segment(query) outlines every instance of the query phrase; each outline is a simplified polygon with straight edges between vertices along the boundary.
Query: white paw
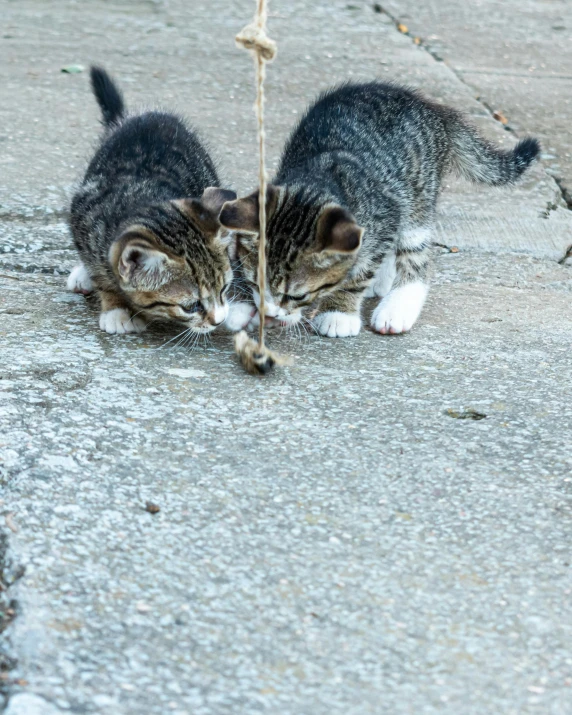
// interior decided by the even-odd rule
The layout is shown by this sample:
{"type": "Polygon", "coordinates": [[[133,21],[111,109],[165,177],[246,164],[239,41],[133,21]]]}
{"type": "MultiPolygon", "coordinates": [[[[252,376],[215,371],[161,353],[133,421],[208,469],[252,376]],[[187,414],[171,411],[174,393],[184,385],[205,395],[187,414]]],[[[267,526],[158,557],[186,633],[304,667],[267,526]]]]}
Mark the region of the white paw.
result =
{"type": "Polygon", "coordinates": [[[146,326],[145,321],[138,317],[132,317],[128,311],[122,308],[117,308],[100,313],[100,329],[110,334],[140,333],[145,330],[146,326]]]}
{"type": "Polygon", "coordinates": [[[409,331],[419,316],[428,292],[428,286],[418,281],[394,289],[382,300],[373,313],[371,323],[374,330],[382,334],[397,334],[409,331]]]}
{"type": "Polygon", "coordinates": [[[357,336],[361,327],[361,320],[359,315],[339,312],[327,312],[319,314],[313,321],[313,325],[317,332],[324,336],[331,337],[344,337],[357,336]]]}
{"type": "Polygon", "coordinates": [[[244,302],[237,302],[230,304],[229,311],[224,323],[225,328],[232,332],[237,332],[246,328],[246,327],[251,321],[256,313],[256,309],[254,305],[244,302]]]}
{"type": "Polygon", "coordinates": [[[73,268],[67,280],[67,290],[85,295],[87,295],[93,291],[93,283],[84,265],[81,263],[73,268]]]}

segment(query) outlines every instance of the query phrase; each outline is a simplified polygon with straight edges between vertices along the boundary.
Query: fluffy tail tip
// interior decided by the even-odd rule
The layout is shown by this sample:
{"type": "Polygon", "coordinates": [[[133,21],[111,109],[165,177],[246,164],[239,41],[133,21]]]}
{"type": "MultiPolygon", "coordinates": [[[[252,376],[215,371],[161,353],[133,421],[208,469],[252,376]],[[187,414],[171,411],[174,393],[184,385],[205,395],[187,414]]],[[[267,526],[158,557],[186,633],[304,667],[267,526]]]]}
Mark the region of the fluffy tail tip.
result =
{"type": "Polygon", "coordinates": [[[107,72],[103,68],[98,66],[92,65],[90,68],[90,79],[92,87],[95,93],[103,90],[111,84],[111,80],[107,72]]]}
{"type": "Polygon", "coordinates": [[[525,170],[540,154],[541,148],[539,141],[535,138],[531,137],[527,137],[519,142],[514,149],[514,157],[517,165],[521,172],[525,170]]]}

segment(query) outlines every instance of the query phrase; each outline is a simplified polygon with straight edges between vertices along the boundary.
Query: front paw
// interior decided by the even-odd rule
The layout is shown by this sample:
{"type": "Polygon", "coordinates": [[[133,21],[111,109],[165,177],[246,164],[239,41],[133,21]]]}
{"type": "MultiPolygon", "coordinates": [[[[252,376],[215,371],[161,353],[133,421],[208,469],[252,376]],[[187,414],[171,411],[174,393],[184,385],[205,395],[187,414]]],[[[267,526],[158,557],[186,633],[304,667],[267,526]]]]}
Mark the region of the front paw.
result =
{"type": "Polygon", "coordinates": [[[324,336],[331,337],[344,337],[357,336],[361,328],[361,320],[358,314],[351,314],[335,311],[337,312],[327,312],[319,314],[312,322],[313,326],[318,333],[324,336]]]}
{"type": "Polygon", "coordinates": [[[427,286],[420,282],[414,282],[392,290],[380,303],[372,314],[371,323],[374,330],[381,334],[401,334],[410,330],[419,316],[427,294],[427,286]]]}
{"type": "Polygon", "coordinates": [[[374,330],[382,335],[391,334],[399,334],[410,331],[414,320],[410,320],[403,310],[398,305],[392,304],[385,305],[381,304],[375,310],[372,315],[371,325],[374,330]]]}
{"type": "Polygon", "coordinates": [[[70,291],[81,294],[86,295],[90,294],[93,290],[93,283],[83,263],[80,263],[72,269],[67,280],[67,289],[70,291]]]}
{"type": "Polygon", "coordinates": [[[228,314],[224,324],[225,328],[233,333],[245,329],[249,326],[257,312],[256,308],[254,305],[244,302],[235,302],[230,305],[228,314]]]}
{"type": "Polygon", "coordinates": [[[130,312],[122,308],[117,308],[100,313],[100,329],[110,334],[140,333],[146,329],[146,323],[140,318],[131,316],[130,312]]]}

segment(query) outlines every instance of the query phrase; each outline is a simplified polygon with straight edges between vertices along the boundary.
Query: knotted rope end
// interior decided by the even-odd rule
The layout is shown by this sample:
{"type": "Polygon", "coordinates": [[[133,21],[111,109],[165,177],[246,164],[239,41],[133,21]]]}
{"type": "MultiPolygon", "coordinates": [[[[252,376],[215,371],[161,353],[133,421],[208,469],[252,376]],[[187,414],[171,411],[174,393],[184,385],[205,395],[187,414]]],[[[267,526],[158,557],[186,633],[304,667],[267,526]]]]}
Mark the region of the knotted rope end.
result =
{"type": "Polygon", "coordinates": [[[267,374],[276,366],[284,366],[292,364],[291,358],[276,354],[266,347],[251,339],[245,331],[241,331],[234,337],[235,351],[239,358],[242,365],[250,374],[259,376],[267,374]]]}
{"type": "Polygon", "coordinates": [[[267,62],[272,62],[277,53],[277,45],[272,39],[268,37],[264,29],[255,23],[246,26],[235,38],[237,46],[255,52],[267,62]]]}

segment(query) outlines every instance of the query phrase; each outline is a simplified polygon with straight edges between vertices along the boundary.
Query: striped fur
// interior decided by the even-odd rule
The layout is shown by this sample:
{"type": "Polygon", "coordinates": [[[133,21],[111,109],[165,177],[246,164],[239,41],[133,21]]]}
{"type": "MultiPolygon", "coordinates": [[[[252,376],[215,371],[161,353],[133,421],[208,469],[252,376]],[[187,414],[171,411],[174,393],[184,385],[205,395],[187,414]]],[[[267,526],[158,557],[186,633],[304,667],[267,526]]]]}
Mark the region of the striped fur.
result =
{"type": "MultiPolygon", "coordinates": [[[[419,93],[391,84],[347,84],[325,93],[306,113],[286,144],[277,174],[268,189],[268,246],[267,253],[269,314],[286,324],[309,319],[320,333],[335,336],[355,335],[359,330],[361,301],[368,291],[384,298],[374,313],[372,325],[380,333],[409,330],[420,311],[427,291],[431,238],[437,200],[444,174],[452,169],[478,182],[499,185],[515,182],[540,152],[537,140],[526,139],[509,152],[500,151],[481,138],[459,113],[423,98],[419,93]],[[357,247],[340,243],[339,234],[356,236],[359,229],[364,234],[357,247]],[[385,272],[382,280],[374,279],[386,257],[390,258],[391,270],[385,272]],[[325,214],[338,216],[339,222],[324,221],[325,214]],[[404,300],[399,301],[391,294],[397,290],[404,300]],[[402,304],[404,316],[397,315],[402,304]]],[[[252,283],[256,303],[257,194],[225,204],[219,220],[238,234],[238,249],[246,279],[252,283]]]]}
{"type": "Polygon", "coordinates": [[[71,208],[71,232],[85,271],[73,271],[68,284],[73,291],[85,292],[85,273],[101,299],[102,313],[117,311],[108,319],[102,314],[100,325],[110,332],[126,332],[143,328],[147,319],[176,320],[199,332],[209,331],[226,317],[228,307],[225,295],[232,273],[227,250],[230,236],[220,225],[217,216],[224,201],[237,197],[233,192],[220,189],[218,175],[210,156],[193,131],[174,115],[154,111],[126,118],[120,92],[103,69],[91,68],[92,87],[102,111],[105,130],[101,143],[87,170],[83,181],[73,198],[71,208]],[[139,315],[137,324],[131,317],[139,315]]]}

